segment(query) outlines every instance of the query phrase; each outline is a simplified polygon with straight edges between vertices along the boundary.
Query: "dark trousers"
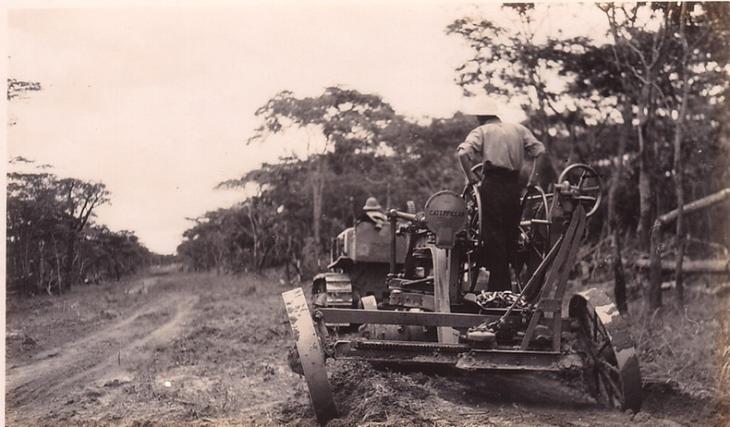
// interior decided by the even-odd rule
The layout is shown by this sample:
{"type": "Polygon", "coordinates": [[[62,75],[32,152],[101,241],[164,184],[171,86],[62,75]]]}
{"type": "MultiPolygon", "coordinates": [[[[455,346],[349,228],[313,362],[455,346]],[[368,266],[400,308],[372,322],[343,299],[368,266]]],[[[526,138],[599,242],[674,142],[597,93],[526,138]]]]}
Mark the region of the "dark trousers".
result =
{"type": "Polygon", "coordinates": [[[482,262],[485,268],[491,272],[488,286],[489,291],[511,290],[511,279],[509,266],[515,255],[518,237],[521,212],[520,203],[520,186],[518,180],[518,171],[495,167],[487,163],[484,167],[481,189],[481,197],[483,213],[484,243],[482,262]]]}

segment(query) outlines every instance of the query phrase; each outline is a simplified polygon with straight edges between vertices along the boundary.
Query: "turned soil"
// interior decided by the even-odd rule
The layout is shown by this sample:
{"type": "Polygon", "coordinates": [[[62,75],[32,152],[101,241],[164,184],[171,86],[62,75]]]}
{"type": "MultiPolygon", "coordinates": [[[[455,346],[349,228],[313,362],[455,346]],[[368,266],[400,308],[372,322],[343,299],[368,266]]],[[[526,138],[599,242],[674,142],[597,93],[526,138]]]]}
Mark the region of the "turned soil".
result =
{"type": "MultiPolygon", "coordinates": [[[[222,276],[166,270],[121,282],[79,288],[61,297],[10,298],[7,305],[6,418],[7,425],[311,425],[316,426],[304,379],[289,370],[286,355],[292,340],[280,293],[292,287],[277,278],[250,275],[222,276]]],[[[588,426],[727,425],[730,418],[715,394],[716,384],[703,389],[701,381],[689,387],[656,377],[645,385],[645,403],[638,415],[601,409],[581,390],[549,376],[448,376],[440,372],[398,372],[377,370],[363,363],[328,361],[330,380],[341,416],[328,425],[451,425],[468,426],[501,425],[588,426]]]]}

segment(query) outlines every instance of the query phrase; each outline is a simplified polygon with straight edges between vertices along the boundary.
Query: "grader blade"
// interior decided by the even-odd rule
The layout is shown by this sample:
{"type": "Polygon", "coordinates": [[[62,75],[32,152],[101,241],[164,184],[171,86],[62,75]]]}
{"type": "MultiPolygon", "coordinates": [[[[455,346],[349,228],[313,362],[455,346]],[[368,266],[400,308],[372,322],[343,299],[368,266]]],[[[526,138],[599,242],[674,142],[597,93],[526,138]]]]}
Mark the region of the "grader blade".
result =
{"type": "Polygon", "coordinates": [[[320,424],[324,424],[333,418],[337,417],[337,409],[333,400],[331,391],[327,376],[324,353],[308,306],[301,287],[282,293],[292,330],[296,343],[296,347],[308,387],[311,401],[316,417],[320,424]]]}

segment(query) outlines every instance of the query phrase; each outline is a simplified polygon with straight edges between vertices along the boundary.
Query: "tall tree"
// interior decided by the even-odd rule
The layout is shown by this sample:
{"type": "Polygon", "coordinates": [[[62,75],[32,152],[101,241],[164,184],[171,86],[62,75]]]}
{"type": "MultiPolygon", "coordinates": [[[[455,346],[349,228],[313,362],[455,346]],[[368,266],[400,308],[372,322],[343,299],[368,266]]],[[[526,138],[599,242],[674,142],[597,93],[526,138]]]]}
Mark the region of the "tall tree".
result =
{"type": "MultiPolygon", "coordinates": [[[[394,113],[375,125],[372,137],[355,139],[341,145],[333,144],[332,149],[317,151],[317,161],[324,159],[321,213],[321,236],[323,241],[335,237],[346,227],[352,225],[355,217],[369,196],[377,196],[381,203],[389,199],[392,207],[404,208],[409,199],[422,206],[431,194],[442,189],[460,190],[464,184],[453,156],[443,155],[453,151],[473,125],[473,119],[460,115],[445,119],[437,119],[425,124],[410,122],[394,113]]],[[[234,242],[228,249],[230,254],[238,252],[245,253],[245,264],[231,269],[250,268],[283,264],[294,268],[300,276],[306,277],[320,269],[306,257],[312,254],[312,219],[313,203],[311,180],[313,157],[282,157],[275,163],[265,164],[240,178],[221,183],[221,187],[241,187],[255,184],[258,190],[244,203],[225,210],[225,215],[239,220],[225,222],[226,232],[234,242]]],[[[211,242],[206,236],[212,234],[211,229],[198,223],[186,232],[184,243],[178,248],[189,266],[197,265],[199,269],[204,263],[196,261],[211,242]]]]}
{"type": "MultiPolygon", "coordinates": [[[[82,280],[96,281],[131,273],[149,264],[154,255],[142,245],[134,234],[128,231],[114,232],[103,226],[92,223],[93,209],[108,200],[108,193],[101,184],[72,179],[61,179],[46,170],[48,166],[42,165],[30,172],[13,171],[8,174],[7,199],[6,258],[8,287],[27,293],[59,293],[82,280]]],[[[11,165],[16,166],[19,162],[25,167],[32,167],[34,162],[21,158],[11,159],[11,165]]]]}
{"type": "Polygon", "coordinates": [[[639,13],[645,9],[638,4],[628,6],[621,4],[610,3],[599,6],[607,18],[614,44],[623,48],[614,51],[617,61],[625,71],[637,80],[637,109],[638,125],[637,132],[639,147],[639,182],[640,204],[639,234],[642,248],[648,251],[650,246],[650,231],[656,211],[654,184],[655,179],[652,166],[656,156],[655,139],[650,128],[656,108],[657,80],[661,78],[661,70],[669,57],[669,40],[672,31],[668,28],[670,21],[669,8],[659,11],[648,9],[653,15],[648,19],[639,19],[639,13]],[[647,31],[647,26],[657,21],[659,26],[656,31],[647,31]]]}
{"type": "MultiPolygon", "coordinates": [[[[692,187],[706,188],[693,198],[719,190],[716,184],[727,176],[727,149],[722,146],[722,135],[728,133],[722,117],[727,114],[722,105],[728,92],[727,63],[727,4],[693,3],[685,5],[672,3],[599,4],[609,24],[610,43],[602,44],[584,37],[564,38],[552,36],[532,39],[529,23],[537,21],[533,6],[516,5],[519,26],[504,29],[487,19],[466,18],[455,21],[446,31],[463,36],[475,54],[457,70],[457,83],[470,89],[510,97],[535,97],[525,111],[532,120],[538,119],[536,129],[547,128],[549,137],[543,138],[561,160],[590,162],[610,173],[608,220],[614,244],[613,259],[617,298],[626,295],[621,265],[621,229],[632,224],[639,230],[641,250],[657,254],[661,245],[651,245],[650,232],[657,212],[670,208],[673,201],[684,197],[685,185],[682,175],[688,174],[696,177],[702,173],[698,167],[683,160],[690,156],[712,171],[703,174],[712,178],[693,182],[692,187]],[[552,74],[561,76],[563,84],[545,85],[539,80],[552,74]],[[687,11],[685,27],[681,28],[682,7],[687,11]],[[634,196],[640,205],[634,220],[634,196]],[[682,47],[682,37],[687,39],[689,50],[682,47]],[[686,102],[685,113],[681,114],[683,96],[686,102]],[[682,52],[689,52],[688,62],[684,60],[682,52]],[[688,78],[688,87],[683,84],[683,77],[688,78]],[[688,171],[679,166],[693,165],[688,171]],[[620,185],[636,180],[634,185],[620,185]],[[570,147],[564,152],[561,145],[570,147]]],[[[661,303],[657,275],[652,275],[648,292],[653,307],[661,303]]],[[[700,220],[691,226],[698,233],[700,220]]]]}
{"type": "Polygon", "coordinates": [[[608,195],[606,204],[608,233],[611,237],[612,245],[611,263],[614,280],[614,294],[618,308],[621,313],[628,313],[626,286],[626,278],[623,266],[623,231],[627,227],[619,209],[622,191],[626,191],[627,171],[627,152],[631,147],[633,128],[632,122],[635,100],[631,77],[623,70],[618,51],[620,47],[613,45],[597,45],[584,41],[582,49],[553,52],[562,59],[563,67],[560,73],[563,77],[573,76],[567,86],[568,92],[577,98],[592,98],[598,100],[608,100],[615,99],[615,104],[609,101],[599,107],[607,112],[605,125],[614,131],[603,132],[608,136],[591,143],[593,151],[599,152],[598,162],[608,159],[610,177],[608,181],[608,195]],[[601,147],[605,145],[608,149],[604,151],[601,147]],[[613,135],[618,135],[616,142],[613,135]]]}
{"type": "Polygon", "coordinates": [[[309,177],[312,199],[312,235],[315,250],[320,249],[321,241],[322,202],[325,190],[325,178],[328,173],[328,153],[344,158],[365,151],[375,151],[382,141],[381,135],[382,131],[394,117],[394,110],[378,96],[338,87],[329,87],[318,97],[297,98],[291,92],[285,91],[278,93],[255,113],[263,122],[248,142],[265,141],[269,133],[280,133],[294,127],[302,128],[313,127],[324,136],[324,145],[318,149],[308,146],[307,159],[309,166],[309,177]]]}
{"type": "MultiPolygon", "coordinates": [[[[730,30],[727,16],[730,10],[726,3],[711,4],[682,2],[661,5],[672,29],[672,42],[673,59],[667,73],[665,88],[660,94],[661,107],[671,112],[673,149],[672,176],[674,180],[674,190],[678,215],[676,220],[675,237],[675,281],[677,296],[680,305],[684,304],[683,265],[686,244],[685,235],[684,209],[685,201],[685,156],[686,132],[688,125],[688,110],[693,102],[694,120],[702,118],[705,125],[707,117],[696,104],[714,105],[717,100],[709,94],[721,92],[723,88],[728,89],[727,73],[722,73],[718,80],[717,71],[727,66],[729,57],[726,47],[730,40],[730,30]]],[[[660,244],[661,226],[655,221],[651,236],[651,260],[650,289],[652,306],[657,307],[661,304],[661,291],[660,244]]]]}
{"type": "Polygon", "coordinates": [[[685,250],[684,209],[685,200],[684,193],[684,166],[682,156],[682,145],[684,137],[686,113],[690,87],[689,78],[690,73],[689,66],[690,48],[686,32],[686,27],[688,16],[687,2],[681,2],[679,17],[679,27],[677,35],[681,48],[680,62],[681,78],[681,86],[679,106],[675,128],[674,143],[674,169],[675,185],[678,213],[676,224],[676,234],[677,248],[675,282],[678,300],[680,305],[684,305],[684,291],[682,270],[685,250]]]}
{"type": "Polygon", "coordinates": [[[109,193],[103,183],[93,183],[71,178],[66,178],[59,181],[59,195],[62,199],[64,221],[66,228],[66,260],[64,270],[64,281],[63,290],[69,290],[75,280],[73,266],[76,259],[76,247],[79,237],[93,214],[95,209],[99,206],[109,202],[109,193]]]}

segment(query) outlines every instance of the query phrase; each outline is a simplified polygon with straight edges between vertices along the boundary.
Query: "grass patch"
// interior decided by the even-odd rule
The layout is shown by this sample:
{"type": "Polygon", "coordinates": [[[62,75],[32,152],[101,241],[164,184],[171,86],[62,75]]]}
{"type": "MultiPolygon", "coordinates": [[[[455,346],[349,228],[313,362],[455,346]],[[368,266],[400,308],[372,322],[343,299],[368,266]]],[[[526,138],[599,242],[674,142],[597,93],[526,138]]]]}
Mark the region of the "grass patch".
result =
{"type": "Polygon", "coordinates": [[[721,307],[707,295],[696,293],[689,298],[684,307],[679,307],[672,301],[668,301],[662,309],[652,311],[640,301],[633,302],[630,307],[631,313],[636,313],[632,319],[633,333],[641,363],[642,376],[665,380],[672,384],[676,384],[680,391],[696,398],[708,398],[719,395],[719,370],[715,353],[720,325],[719,319],[721,307]]]}

